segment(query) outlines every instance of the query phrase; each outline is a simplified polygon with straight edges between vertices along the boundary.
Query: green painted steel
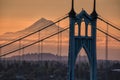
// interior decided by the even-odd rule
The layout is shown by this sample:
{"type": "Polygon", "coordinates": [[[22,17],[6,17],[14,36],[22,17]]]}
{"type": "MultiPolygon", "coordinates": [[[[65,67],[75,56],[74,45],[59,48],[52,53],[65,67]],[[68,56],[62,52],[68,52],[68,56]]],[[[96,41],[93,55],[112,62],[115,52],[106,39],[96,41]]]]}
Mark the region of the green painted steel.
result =
{"type": "Polygon", "coordinates": [[[78,54],[82,48],[84,48],[88,57],[88,58],[90,65],[90,80],[97,80],[97,66],[96,51],[96,28],[97,14],[95,8],[96,1],[94,0],[94,6],[93,11],[90,15],[84,10],[83,10],[78,14],[77,15],[75,11],[74,10],[74,0],[72,0],[72,7],[70,12],[69,13],[70,22],[69,27],[70,25],[69,38],[69,49],[68,64],[68,80],[75,80],[74,75],[75,77],[74,72],[74,71],[76,59],[78,55],[78,54]],[[82,27],[81,23],[84,22],[85,24],[85,32],[84,30],[85,35],[81,35],[82,30],[81,26],[82,27]],[[77,36],[75,33],[76,29],[75,31],[76,27],[75,29],[76,26],[75,25],[79,26],[76,28],[78,28],[77,31],[77,36]],[[89,27],[91,27],[91,31],[87,31],[90,29],[88,29],[88,25],[92,25],[89,27]],[[88,32],[91,32],[91,35],[89,36],[88,37],[88,32]]]}

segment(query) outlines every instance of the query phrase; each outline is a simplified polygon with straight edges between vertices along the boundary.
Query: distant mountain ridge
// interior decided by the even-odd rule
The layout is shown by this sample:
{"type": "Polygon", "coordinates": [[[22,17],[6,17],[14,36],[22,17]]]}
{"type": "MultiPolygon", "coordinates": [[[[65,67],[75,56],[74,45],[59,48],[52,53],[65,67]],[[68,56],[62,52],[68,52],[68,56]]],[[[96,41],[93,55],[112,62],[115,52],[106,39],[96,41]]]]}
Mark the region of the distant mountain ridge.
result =
{"type": "MultiPolygon", "coordinates": [[[[6,32],[5,34],[1,35],[0,36],[0,45],[2,45],[6,43],[10,42],[25,35],[35,31],[43,28],[50,24],[53,24],[54,22],[50,20],[44,19],[46,18],[42,18],[36,21],[36,22],[22,30],[15,32],[6,32]]],[[[120,52],[119,46],[120,46],[118,42],[115,42],[111,40],[110,42],[109,40],[109,59],[112,60],[120,60],[120,56],[118,56],[120,52]]],[[[106,41],[105,37],[99,35],[99,37],[97,37],[97,57],[101,59],[104,59],[105,47],[105,41],[106,41]]],[[[46,51],[47,49],[47,52],[52,51],[52,53],[56,53],[57,48],[56,47],[57,44],[56,44],[58,40],[57,41],[57,36],[55,37],[49,38],[49,41],[48,39],[44,41],[44,47],[46,51]],[[48,43],[50,44],[45,44],[48,43]]],[[[41,35],[40,36],[41,38],[45,38],[45,37],[50,35],[56,32],[58,32],[58,28],[62,29],[64,28],[62,28],[56,24],[52,25],[52,26],[48,28],[43,31],[40,32],[41,35]]],[[[63,44],[62,48],[63,50],[62,54],[68,55],[67,54],[69,53],[66,53],[68,49],[68,43],[69,45],[68,41],[69,37],[69,32],[68,30],[66,31],[62,34],[62,46],[63,44]]],[[[4,52],[4,54],[11,51],[15,50],[17,47],[18,49],[19,43],[17,42],[15,43],[14,44],[4,48],[3,50],[2,48],[2,55],[4,52]]],[[[23,45],[21,46],[32,43],[33,41],[37,41],[38,39],[38,34],[39,33],[35,34],[31,37],[25,39],[20,41],[24,42],[22,41],[24,41],[25,44],[21,44],[23,45]]],[[[27,52],[35,52],[39,51],[36,49],[38,49],[38,45],[33,45],[29,47],[27,47],[29,48],[24,50],[27,52]]],[[[15,54],[19,54],[19,52],[15,52],[17,53],[12,53],[15,54]]]]}
{"type": "Polygon", "coordinates": [[[7,58],[10,60],[19,60],[32,61],[45,60],[55,60],[56,61],[58,56],[55,55],[50,53],[39,53],[41,54],[35,53],[27,53],[29,54],[24,54],[20,56],[14,56],[7,58]]]}
{"type": "MultiPolygon", "coordinates": [[[[53,21],[45,19],[46,18],[42,18],[38,20],[34,23],[28,27],[22,30],[15,32],[7,32],[2,35],[0,35],[0,41],[9,41],[13,40],[17,38],[25,35],[38,30],[43,28],[55,22],[53,22],[53,21]]],[[[60,27],[62,29],[61,27],[56,25],[52,25],[51,28],[44,30],[43,34],[44,32],[44,35],[46,35],[46,31],[48,31],[48,30],[52,32],[54,32],[58,30],[57,28],[60,27]]]]}
{"type": "MultiPolygon", "coordinates": [[[[68,60],[68,56],[60,56],[49,53],[39,53],[41,54],[35,53],[27,53],[29,54],[25,54],[20,56],[13,56],[5,59],[12,60],[17,60],[30,61],[36,61],[40,60],[45,61],[58,61],[63,60],[61,61],[67,62],[68,60]]],[[[79,60],[83,61],[87,61],[87,57],[86,56],[77,57],[80,59],[77,59],[77,62],[79,60]]]]}
{"type": "MultiPolygon", "coordinates": [[[[55,24],[52,23],[54,23],[53,21],[45,19],[46,18],[42,18],[38,20],[34,23],[28,27],[22,30],[15,32],[6,32],[5,34],[1,35],[0,36],[0,42],[3,42],[1,43],[0,44],[2,45],[10,42],[20,38],[23,36],[25,36],[27,33],[27,35],[33,32],[35,32],[46,27],[47,26],[51,24],[52,24],[54,25],[52,25],[49,27],[41,31],[40,32],[40,38],[42,38],[42,39],[48,36],[57,32],[58,32],[58,27],[60,31],[61,30],[64,29],[59,26],[55,24]]],[[[35,34],[22,40],[20,41],[22,41],[21,45],[24,46],[25,46],[32,43],[33,42],[37,41],[38,39],[38,33],[35,34]]],[[[44,42],[44,46],[46,46],[43,48],[47,48],[45,47],[49,48],[45,50],[49,50],[51,51],[56,50],[56,48],[52,48],[52,50],[50,46],[52,45],[52,47],[56,47],[56,44],[55,43],[57,42],[56,38],[53,37],[48,40],[46,41],[48,42],[44,42]],[[45,45],[45,43],[50,43],[49,45],[45,45]]],[[[18,45],[19,47],[19,43],[17,42],[9,46],[4,48],[4,51],[2,50],[4,53],[4,54],[17,49],[19,48],[18,45]]],[[[25,53],[30,52],[34,52],[39,47],[36,45],[31,46],[29,49],[24,50],[27,52],[25,53]]],[[[68,32],[67,30],[66,33],[64,31],[64,36],[62,36],[62,38],[65,37],[64,39],[64,41],[68,32]]],[[[15,52],[17,53],[13,53],[15,54],[19,54],[19,52],[15,52]]],[[[56,52],[51,52],[54,53],[56,52]]]]}

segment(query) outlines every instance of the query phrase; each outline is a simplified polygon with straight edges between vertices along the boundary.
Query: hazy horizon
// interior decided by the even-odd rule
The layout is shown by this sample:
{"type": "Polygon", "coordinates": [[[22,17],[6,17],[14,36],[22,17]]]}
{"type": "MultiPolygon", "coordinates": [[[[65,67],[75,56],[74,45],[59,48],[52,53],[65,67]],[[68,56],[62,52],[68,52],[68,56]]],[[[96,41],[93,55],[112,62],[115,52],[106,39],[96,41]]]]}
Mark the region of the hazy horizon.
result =
{"type": "MultiPolygon", "coordinates": [[[[61,16],[62,16],[70,11],[71,4],[71,0],[62,0],[58,1],[54,0],[51,1],[47,0],[41,1],[43,0],[26,0],[22,1],[14,0],[1,0],[0,3],[0,36],[1,34],[4,38],[4,33],[10,32],[15,32],[12,34],[18,35],[15,33],[22,31],[23,31],[26,33],[24,30],[29,28],[32,24],[39,20],[39,19],[44,18],[48,20],[52,20],[52,21],[57,18],[61,16]]],[[[97,13],[103,17],[117,25],[119,25],[120,25],[120,4],[120,0],[97,0],[97,13]]],[[[114,39],[109,38],[109,54],[110,52],[109,58],[112,59],[120,59],[120,43],[113,40],[114,39]]],[[[93,0],[75,0],[75,10],[78,14],[82,9],[83,8],[90,14],[92,11],[93,4],[93,0]]],[[[99,34],[97,45],[98,49],[99,48],[98,52],[99,51],[98,57],[103,58],[105,58],[105,37],[103,34],[99,34]]],[[[63,47],[65,51],[65,52],[62,53],[68,55],[68,54],[67,50],[69,49],[65,47],[67,46],[68,48],[68,44],[65,44],[68,43],[68,38],[64,38],[66,39],[65,42],[67,43],[65,43],[63,47]]],[[[106,25],[107,24],[102,24],[98,22],[98,24],[100,27],[101,25],[104,30],[106,25]]],[[[44,44],[46,45],[51,49],[47,49],[49,50],[53,49],[54,51],[56,48],[51,48],[49,47],[53,45],[51,44],[44,44]]],[[[120,33],[116,31],[110,31],[113,33],[117,34],[118,38],[120,34],[120,33]]],[[[34,48],[30,48],[32,52],[33,49],[34,48]]],[[[8,35],[8,38],[10,38],[10,35],[8,35]]],[[[37,46],[34,45],[35,46],[37,50],[37,46]]],[[[57,45],[53,46],[55,47],[57,45]]],[[[33,29],[30,30],[29,32],[33,29]]],[[[7,33],[9,34],[11,33],[7,33]]],[[[119,26],[118,27],[120,28],[119,26]]]]}

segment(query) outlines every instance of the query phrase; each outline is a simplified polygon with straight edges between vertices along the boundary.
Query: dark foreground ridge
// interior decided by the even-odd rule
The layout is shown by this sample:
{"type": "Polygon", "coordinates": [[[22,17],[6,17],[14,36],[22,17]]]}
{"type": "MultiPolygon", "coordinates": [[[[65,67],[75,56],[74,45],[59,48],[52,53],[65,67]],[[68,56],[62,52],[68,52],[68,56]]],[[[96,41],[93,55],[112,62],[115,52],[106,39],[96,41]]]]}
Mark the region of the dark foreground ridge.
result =
{"type": "MultiPolygon", "coordinates": [[[[68,68],[66,63],[64,63],[56,61],[32,61],[34,62],[30,61],[11,61],[3,60],[5,61],[0,61],[0,80],[67,80],[67,70],[68,68]]],[[[75,76],[76,80],[89,80],[89,66],[88,62],[83,61],[80,63],[76,64],[75,69],[75,74],[76,74],[75,76]]],[[[120,75],[119,77],[120,72],[119,67],[120,69],[120,62],[116,62],[116,61],[114,62],[110,61],[108,66],[109,66],[108,69],[108,80],[120,80],[120,75]]],[[[98,76],[97,74],[98,80],[104,80],[105,78],[105,69],[106,71],[104,64],[105,66],[105,61],[99,61],[98,70],[97,68],[98,72],[98,76]]]]}

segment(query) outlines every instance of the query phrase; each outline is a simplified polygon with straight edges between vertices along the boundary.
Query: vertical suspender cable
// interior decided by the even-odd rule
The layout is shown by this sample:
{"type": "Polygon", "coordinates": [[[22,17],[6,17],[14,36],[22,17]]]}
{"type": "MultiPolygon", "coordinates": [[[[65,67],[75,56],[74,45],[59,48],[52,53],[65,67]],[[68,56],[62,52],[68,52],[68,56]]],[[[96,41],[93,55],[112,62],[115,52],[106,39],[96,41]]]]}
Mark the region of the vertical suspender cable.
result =
{"type": "Polygon", "coordinates": [[[43,54],[42,56],[43,52],[43,40],[41,43],[41,48],[40,46],[41,50],[40,49],[41,52],[41,61],[43,61],[43,54]]]}
{"type": "MultiPolygon", "coordinates": [[[[106,61],[106,80],[108,80],[108,74],[107,76],[108,72],[108,68],[107,70],[108,66],[108,35],[106,35],[106,53],[105,57],[106,61]]],[[[108,23],[107,25],[106,31],[108,34],[108,23]]]]}
{"type": "MultiPolygon", "coordinates": [[[[19,50],[19,57],[19,61],[18,59],[19,64],[17,65],[19,65],[18,67],[18,71],[19,75],[21,72],[20,67],[21,69],[21,50],[19,50]]],[[[21,48],[21,40],[19,40],[19,49],[21,48]]]]}
{"type": "MultiPolygon", "coordinates": [[[[40,42],[38,42],[38,58],[38,62],[40,59],[40,42]]],[[[40,40],[40,30],[38,33],[38,41],[40,40]]]]}
{"type": "MultiPolygon", "coordinates": [[[[57,57],[58,55],[57,61],[59,61],[59,57],[60,49],[60,37],[59,33],[58,33],[58,37],[57,48],[57,57]]],[[[58,32],[59,32],[59,21],[58,23],[58,32]]]]}
{"type": "MultiPolygon", "coordinates": [[[[21,50],[19,50],[19,56],[19,61],[21,61],[21,50]]],[[[19,49],[21,48],[21,40],[19,40],[19,49]]]]}
{"type": "MultiPolygon", "coordinates": [[[[106,62],[108,59],[108,35],[106,35],[106,62]]],[[[108,34],[108,23],[107,25],[107,30],[106,30],[108,34]]]]}
{"type": "MultiPolygon", "coordinates": [[[[22,56],[23,54],[22,59],[24,61],[25,61],[24,56],[24,47],[22,50],[22,56]]],[[[23,44],[25,43],[23,43],[22,46],[25,46],[23,44]]]]}
{"type": "Polygon", "coordinates": [[[61,62],[62,54],[61,56],[62,52],[62,33],[60,33],[60,60],[61,62]]]}
{"type": "MultiPolygon", "coordinates": [[[[0,44],[0,56],[2,53],[2,49],[0,44]]],[[[0,59],[1,61],[1,56],[0,59]]]]}

